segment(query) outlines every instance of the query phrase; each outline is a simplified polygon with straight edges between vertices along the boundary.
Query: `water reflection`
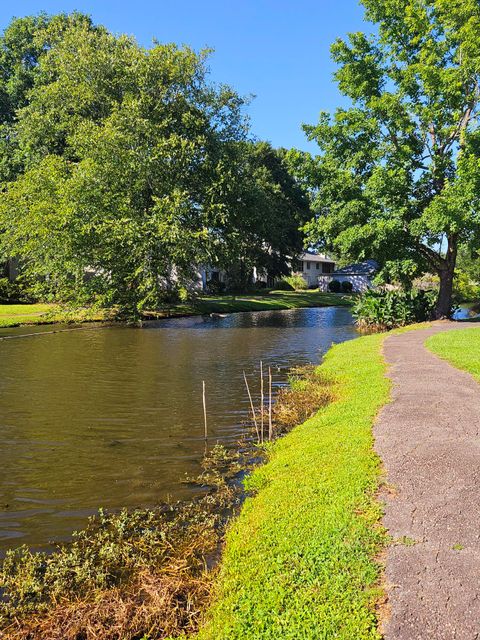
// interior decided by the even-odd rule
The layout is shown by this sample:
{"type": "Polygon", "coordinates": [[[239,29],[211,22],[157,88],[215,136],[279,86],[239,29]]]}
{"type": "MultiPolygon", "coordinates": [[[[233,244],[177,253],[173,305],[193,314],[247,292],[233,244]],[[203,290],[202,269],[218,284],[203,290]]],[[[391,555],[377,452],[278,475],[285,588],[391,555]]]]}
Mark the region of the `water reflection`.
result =
{"type": "Polygon", "coordinates": [[[151,323],[145,330],[124,327],[88,328],[66,333],[48,333],[52,328],[43,328],[44,335],[22,338],[26,328],[4,331],[1,335],[15,338],[0,341],[2,376],[0,380],[0,549],[24,543],[42,548],[51,540],[63,540],[84,523],[86,516],[101,506],[114,509],[124,506],[152,505],[169,494],[176,498],[187,495],[190,490],[178,481],[187,473],[195,473],[204,448],[201,385],[206,380],[209,423],[212,438],[233,444],[241,433],[241,422],[248,410],[242,375],[243,368],[257,382],[259,359],[274,368],[274,385],[283,384],[286,368],[294,364],[317,361],[331,344],[356,337],[350,313],[343,307],[233,314],[224,318],[196,317],[151,323]]]}

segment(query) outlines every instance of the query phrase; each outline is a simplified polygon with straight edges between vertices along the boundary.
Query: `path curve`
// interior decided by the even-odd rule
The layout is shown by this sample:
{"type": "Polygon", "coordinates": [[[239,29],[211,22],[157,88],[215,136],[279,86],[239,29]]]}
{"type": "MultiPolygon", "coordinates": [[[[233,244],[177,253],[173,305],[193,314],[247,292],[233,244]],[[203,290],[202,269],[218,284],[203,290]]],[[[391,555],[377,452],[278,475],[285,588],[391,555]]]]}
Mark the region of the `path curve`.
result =
{"type": "Polygon", "coordinates": [[[376,451],[382,459],[386,475],[385,509],[384,524],[395,541],[388,549],[386,560],[386,582],[388,602],[383,615],[382,630],[386,640],[480,640],[480,385],[468,374],[456,369],[424,348],[426,338],[440,331],[465,328],[468,324],[440,322],[428,329],[409,332],[387,338],[384,344],[385,359],[390,366],[388,375],[393,381],[392,402],[382,409],[374,429],[376,451]]]}

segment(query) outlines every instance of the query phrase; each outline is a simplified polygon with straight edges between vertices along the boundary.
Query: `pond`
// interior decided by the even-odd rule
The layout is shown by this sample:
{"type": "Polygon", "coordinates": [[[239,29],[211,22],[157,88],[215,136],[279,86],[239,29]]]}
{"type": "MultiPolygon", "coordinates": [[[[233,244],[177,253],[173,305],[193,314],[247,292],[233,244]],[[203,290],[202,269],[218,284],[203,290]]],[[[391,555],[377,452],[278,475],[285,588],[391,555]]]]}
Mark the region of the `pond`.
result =
{"type": "Polygon", "coordinates": [[[195,317],[157,322],[140,329],[120,325],[109,327],[89,326],[52,334],[52,327],[23,328],[0,330],[1,375],[0,386],[0,552],[23,543],[35,549],[48,549],[51,542],[68,540],[73,530],[83,527],[87,517],[102,507],[110,509],[153,505],[168,497],[175,499],[187,497],[192,490],[180,481],[188,474],[195,474],[204,451],[202,395],[202,380],[205,380],[210,442],[220,441],[234,447],[249,409],[242,371],[246,371],[258,395],[259,360],[272,367],[275,386],[284,385],[289,366],[318,361],[331,345],[357,336],[350,312],[343,308],[323,308],[232,314],[224,318],[195,317]]]}

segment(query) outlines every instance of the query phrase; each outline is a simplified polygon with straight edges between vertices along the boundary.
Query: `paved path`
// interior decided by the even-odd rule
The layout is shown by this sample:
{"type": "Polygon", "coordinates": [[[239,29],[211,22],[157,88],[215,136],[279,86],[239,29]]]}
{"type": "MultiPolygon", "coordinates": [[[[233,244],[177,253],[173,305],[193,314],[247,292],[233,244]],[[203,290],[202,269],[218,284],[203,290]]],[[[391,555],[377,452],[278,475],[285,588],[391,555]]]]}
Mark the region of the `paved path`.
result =
{"type": "Polygon", "coordinates": [[[430,329],[410,332],[388,338],[384,346],[385,357],[390,366],[389,375],[393,382],[393,401],[382,410],[375,427],[376,449],[383,461],[390,489],[385,497],[386,507],[384,523],[392,537],[399,542],[388,549],[386,563],[386,576],[388,600],[382,629],[387,640],[468,640],[480,638],[480,385],[468,374],[456,369],[427,351],[423,345],[428,336],[446,329],[465,328],[465,324],[437,323],[430,329]]]}

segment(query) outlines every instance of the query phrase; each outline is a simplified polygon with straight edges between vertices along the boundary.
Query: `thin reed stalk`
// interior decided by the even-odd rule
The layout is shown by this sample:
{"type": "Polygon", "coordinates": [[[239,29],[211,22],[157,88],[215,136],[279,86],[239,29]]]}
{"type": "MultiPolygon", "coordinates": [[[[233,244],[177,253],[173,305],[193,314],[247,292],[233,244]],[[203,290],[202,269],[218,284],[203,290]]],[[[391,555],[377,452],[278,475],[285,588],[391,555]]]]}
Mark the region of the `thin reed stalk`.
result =
{"type": "Polygon", "coordinates": [[[260,361],[260,385],[261,407],[261,442],[263,445],[264,439],[264,384],[263,367],[263,363],[264,362],[260,361]]]}
{"type": "Polygon", "coordinates": [[[207,414],[206,403],[206,397],[205,382],[203,379],[202,384],[202,391],[203,401],[204,423],[204,439],[207,440],[208,436],[207,414]]]}
{"type": "Polygon", "coordinates": [[[269,433],[269,441],[271,441],[273,436],[273,432],[272,411],[272,376],[271,367],[269,367],[269,433]]]}
{"type": "Polygon", "coordinates": [[[257,441],[260,442],[260,437],[256,415],[250,390],[247,378],[244,370],[243,373],[244,379],[246,386],[248,395],[250,403],[251,410],[257,436],[257,441]]]}

